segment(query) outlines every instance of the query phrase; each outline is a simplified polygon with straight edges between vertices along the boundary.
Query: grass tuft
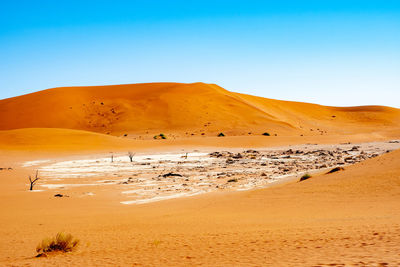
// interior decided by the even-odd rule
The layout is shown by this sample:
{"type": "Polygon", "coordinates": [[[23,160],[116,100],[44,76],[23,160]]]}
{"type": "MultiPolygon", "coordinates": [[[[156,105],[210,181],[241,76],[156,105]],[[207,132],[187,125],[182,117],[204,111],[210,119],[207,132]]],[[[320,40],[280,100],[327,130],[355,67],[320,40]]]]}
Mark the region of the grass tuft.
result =
{"type": "Polygon", "coordinates": [[[55,237],[51,238],[46,238],[41,241],[36,247],[36,251],[39,255],[44,254],[50,252],[70,252],[77,248],[79,244],[80,240],[78,239],[74,239],[72,235],[70,234],[66,234],[62,232],[59,232],[55,237]]]}

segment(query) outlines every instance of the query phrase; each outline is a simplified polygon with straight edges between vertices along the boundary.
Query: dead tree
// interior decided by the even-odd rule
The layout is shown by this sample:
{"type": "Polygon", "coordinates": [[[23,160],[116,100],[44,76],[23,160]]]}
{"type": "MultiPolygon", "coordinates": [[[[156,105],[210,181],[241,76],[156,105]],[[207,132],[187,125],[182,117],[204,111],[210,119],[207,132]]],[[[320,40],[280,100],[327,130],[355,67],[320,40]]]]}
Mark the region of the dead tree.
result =
{"type": "Polygon", "coordinates": [[[113,153],[111,156],[111,163],[113,163],[114,159],[113,153]]]}
{"type": "Polygon", "coordinates": [[[40,178],[38,176],[38,171],[36,171],[35,179],[32,180],[31,176],[29,176],[30,186],[30,191],[34,190],[33,189],[33,187],[40,178]]]}
{"type": "Polygon", "coordinates": [[[136,153],[128,152],[128,156],[130,160],[130,162],[133,162],[133,158],[136,153]]]}

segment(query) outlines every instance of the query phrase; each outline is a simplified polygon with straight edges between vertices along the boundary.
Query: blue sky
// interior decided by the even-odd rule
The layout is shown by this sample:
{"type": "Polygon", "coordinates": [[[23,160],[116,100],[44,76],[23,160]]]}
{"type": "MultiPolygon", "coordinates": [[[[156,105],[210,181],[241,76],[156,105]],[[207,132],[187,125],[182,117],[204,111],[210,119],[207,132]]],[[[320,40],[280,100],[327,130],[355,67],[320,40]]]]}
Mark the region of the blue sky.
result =
{"type": "Polygon", "coordinates": [[[400,107],[400,1],[351,1],[331,0],[308,1],[207,1],[117,1],[13,1],[9,0],[0,2],[0,99],[58,86],[101,85],[146,82],[203,82],[219,84],[228,90],[273,98],[341,106],[375,104],[400,107]]]}

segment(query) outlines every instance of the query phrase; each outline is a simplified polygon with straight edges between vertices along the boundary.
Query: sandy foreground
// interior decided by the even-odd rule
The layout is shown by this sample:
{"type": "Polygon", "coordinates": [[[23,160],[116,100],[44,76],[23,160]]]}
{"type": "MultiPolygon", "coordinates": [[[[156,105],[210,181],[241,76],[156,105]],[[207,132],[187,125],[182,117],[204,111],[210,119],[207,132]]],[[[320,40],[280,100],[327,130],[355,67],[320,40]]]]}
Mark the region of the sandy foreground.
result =
{"type": "MultiPolygon", "coordinates": [[[[400,240],[400,150],[387,153],[386,148],[381,154],[354,164],[344,166],[345,170],[329,174],[324,170],[316,171],[312,178],[302,182],[293,181],[263,189],[242,191],[230,190],[216,190],[209,193],[148,203],[124,205],[120,202],[127,198],[115,187],[128,186],[132,184],[116,184],[111,186],[46,188],[37,185],[38,192],[28,192],[27,177],[40,167],[44,168],[60,162],[79,161],[84,155],[66,155],[62,153],[46,153],[2,152],[0,158],[3,170],[0,171],[0,212],[1,220],[0,265],[5,266],[232,266],[400,266],[400,251],[398,247],[400,240]],[[35,258],[35,247],[45,236],[51,236],[60,231],[70,232],[82,241],[79,249],[73,253],[54,255],[44,258],[35,258]],[[70,197],[54,197],[54,193],[61,193],[70,197]],[[41,160],[30,165],[27,161],[41,160]]],[[[41,183],[65,184],[66,178],[55,181],[44,171],[41,183]]],[[[214,148],[214,151],[230,151],[243,154],[243,148],[214,148]]],[[[171,148],[153,148],[160,153],[171,152],[171,148]]],[[[110,154],[103,153],[86,155],[91,158],[110,154]]],[[[267,145],[264,149],[258,148],[262,153],[268,153],[267,145]]],[[[191,151],[205,149],[192,146],[191,151]]],[[[349,151],[356,144],[347,144],[349,151]]],[[[130,177],[119,177],[123,182],[130,177]]],[[[137,153],[148,154],[148,150],[137,153]]]]}

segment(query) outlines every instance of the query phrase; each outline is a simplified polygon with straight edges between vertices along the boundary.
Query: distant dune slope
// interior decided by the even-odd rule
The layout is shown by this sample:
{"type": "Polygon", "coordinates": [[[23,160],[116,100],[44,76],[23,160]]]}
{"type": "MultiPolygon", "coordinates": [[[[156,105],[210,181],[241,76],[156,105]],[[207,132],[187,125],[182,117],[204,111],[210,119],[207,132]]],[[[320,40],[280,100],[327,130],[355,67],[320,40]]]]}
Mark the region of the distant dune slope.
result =
{"type": "Polygon", "coordinates": [[[356,133],[373,131],[377,126],[381,130],[386,128],[400,127],[400,110],[387,107],[372,106],[345,108],[329,107],[312,104],[274,100],[230,92],[214,84],[195,83],[191,84],[169,83],[140,84],[105,86],[55,88],[17,97],[0,100],[0,130],[7,130],[23,128],[64,128],[119,135],[127,133],[146,134],[161,132],[174,132],[180,134],[192,134],[196,135],[221,132],[238,135],[250,132],[259,134],[265,131],[282,135],[356,133]]]}
{"type": "Polygon", "coordinates": [[[44,128],[27,128],[25,129],[10,130],[4,131],[0,131],[0,149],[13,150],[18,150],[35,151],[39,150],[48,151],[63,151],[86,150],[94,150],[117,149],[123,147],[131,147],[135,145],[132,140],[123,139],[118,137],[84,131],[79,130],[44,128]]]}

